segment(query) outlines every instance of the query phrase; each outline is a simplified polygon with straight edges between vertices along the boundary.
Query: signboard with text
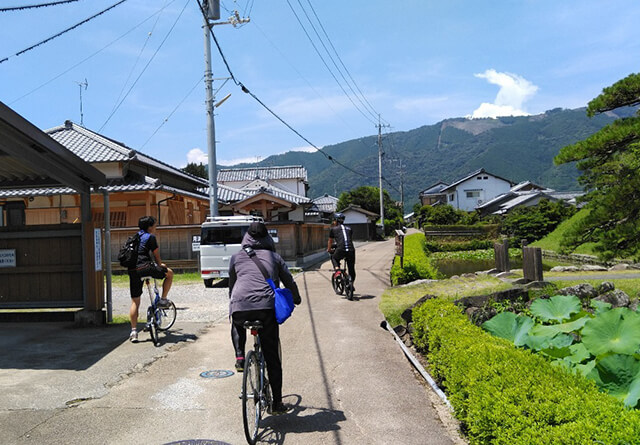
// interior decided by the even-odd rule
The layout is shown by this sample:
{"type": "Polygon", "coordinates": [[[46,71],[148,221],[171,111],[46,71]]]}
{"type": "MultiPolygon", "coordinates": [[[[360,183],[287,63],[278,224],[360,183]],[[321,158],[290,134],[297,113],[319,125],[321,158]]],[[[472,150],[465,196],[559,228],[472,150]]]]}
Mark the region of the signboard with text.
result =
{"type": "Polygon", "coordinates": [[[0,249],[0,267],[16,267],[16,249],[0,249]]]}
{"type": "Polygon", "coordinates": [[[201,235],[192,235],[192,251],[194,252],[198,252],[200,251],[200,247],[201,235]]]}

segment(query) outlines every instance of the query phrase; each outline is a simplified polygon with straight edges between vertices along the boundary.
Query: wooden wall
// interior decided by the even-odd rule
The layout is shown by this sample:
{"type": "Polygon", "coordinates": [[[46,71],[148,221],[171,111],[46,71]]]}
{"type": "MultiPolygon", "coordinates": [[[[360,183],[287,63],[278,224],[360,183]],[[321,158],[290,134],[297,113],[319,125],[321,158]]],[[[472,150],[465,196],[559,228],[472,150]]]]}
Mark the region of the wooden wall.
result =
{"type": "Polygon", "coordinates": [[[16,249],[16,267],[0,267],[0,308],[63,307],[83,307],[82,226],[79,224],[50,226],[24,226],[20,228],[0,227],[0,249],[16,249]]]}

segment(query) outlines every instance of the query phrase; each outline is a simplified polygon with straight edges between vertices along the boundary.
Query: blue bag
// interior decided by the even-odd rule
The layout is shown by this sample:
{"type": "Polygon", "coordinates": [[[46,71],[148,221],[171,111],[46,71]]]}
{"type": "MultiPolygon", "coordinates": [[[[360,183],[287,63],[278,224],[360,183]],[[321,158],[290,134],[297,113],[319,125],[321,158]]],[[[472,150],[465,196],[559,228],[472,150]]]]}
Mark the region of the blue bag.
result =
{"type": "Polygon", "coordinates": [[[274,301],[276,319],[279,325],[285,322],[291,315],[294,309],[295,305],[294,305],[292,292],[286,288],[277,288],[271,278],[266,279],[266,280],[274,291],[275,297],[275,303],[274,301]]]}
{"type": "Polygon", "coordinates": [[[243,249],[254,262],[260,270],[266,281],[270,286],[274,292],[275,296],[274,305],[276,319],[278,324],[284,323],[291,315],[294,309],[294,305],[292,292],[289,289],[276,287],[274,282],[269,276],[266,270],[251,247],[244,247],[243,249]]]}

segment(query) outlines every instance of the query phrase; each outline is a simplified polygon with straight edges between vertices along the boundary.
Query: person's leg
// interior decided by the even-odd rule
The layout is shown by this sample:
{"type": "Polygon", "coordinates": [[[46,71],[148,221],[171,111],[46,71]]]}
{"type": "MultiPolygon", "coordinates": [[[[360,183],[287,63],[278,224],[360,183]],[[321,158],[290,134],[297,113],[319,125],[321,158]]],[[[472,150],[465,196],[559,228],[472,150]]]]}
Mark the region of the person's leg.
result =
{"type": "Polygon", "coordinates": [[[282,367],[279,352],[279,326],[276,320],[274,311],[270,310],[266,310],[261,318],[263,322],[263,327],[260,331],[260,339],[267,367],[268,375],[273,397],[273,406],[279,406],[282,402],[282,367]]]}
{"type": "Polygon", "coordinates": [[[131,298],[130,317],[131,329],[136,331],[137,327],[137,323],[139,312],[140,301],[140,297],[136,297],[138,298],[131,298]]]}
{"type": "Polygon", "coordinates": [[[139,312],[140,301],[140,297],[142,292],[142,283],[139,277],[135,271],[129,271],[130,289],[131,301],[130,312],[130,316],[131,332],[129,337],[131,341],[137,341],[137,323],[139,312]]]}
{"type": "Polygon", "coordinates": [[[356,276],[355,263],[355,252],[349,252],[349,253],[346,258],[347,265],[349,274],[351,276],[353,284],[355,281],[356,276]]]}
{"type": "Polygon", "coordinates": [[[235,312],[231,318],[231,335],[232,341],[234,348],[235,353],[236,361],[240,360],[244,360],[245,355],[246,335],[246,331],[244,327],[244,322],[246,319],[243,312],[235,312]]]}
{"type": "Polygon", "coordinates": [[[174,274],[172,270],[173,269],[167,268],[166,273],[165,279],[164,279],[162,287],[162,299],[166,299],[172,284],[174,274]]]}

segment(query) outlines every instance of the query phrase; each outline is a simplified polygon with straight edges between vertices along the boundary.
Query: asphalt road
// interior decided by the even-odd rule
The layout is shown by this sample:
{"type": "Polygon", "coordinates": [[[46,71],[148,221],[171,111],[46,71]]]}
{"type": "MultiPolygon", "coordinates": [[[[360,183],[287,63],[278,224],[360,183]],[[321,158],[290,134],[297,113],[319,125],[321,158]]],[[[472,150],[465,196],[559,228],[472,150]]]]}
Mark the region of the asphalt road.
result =
{"type": "MultiPolygon", "coordinates": [[[[240,400],[241,374],[219,379],[200,377],[204,371],[233,369],[234,358],[228,323],[222,315],[227,303],[222,289],[191,289],[191,299],[174,294],[180,317],[160,348],[154,348],[142,332],[140,344],[126,342],[128,326],[74,330],[63,324],[5,324],[1,326],[0,349],[5,352],[0,358],[0,443],[5,444],[162,444],[176,442],[187,444],[244,443],[240,400]],[[210,307],[194,296],[199,291],[210,307]]],[[[415,373],[390,334],[378,326],[383,318],[377,307],[381,293],[387,287],[394,240],[363,245],[358,248],[356,294],[354,302],[332,293],[329,263],[297,276],[304,302],[281,328],[284,377],[284,401],[294,406],[292,413],[277,417],[267,417],[260,443],[323,444],[443,444],[462,443],[448,412],[415,373]]]]}

